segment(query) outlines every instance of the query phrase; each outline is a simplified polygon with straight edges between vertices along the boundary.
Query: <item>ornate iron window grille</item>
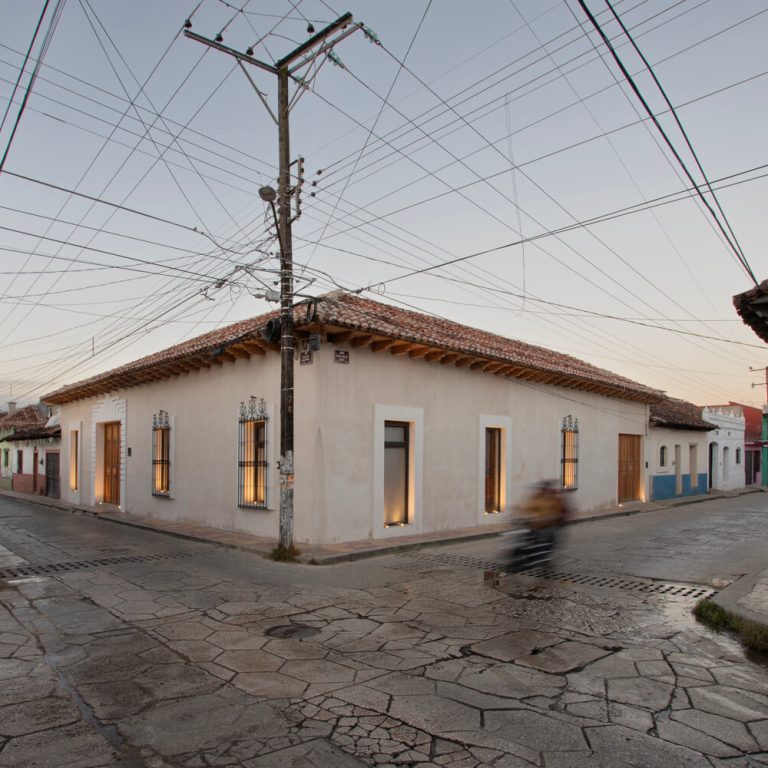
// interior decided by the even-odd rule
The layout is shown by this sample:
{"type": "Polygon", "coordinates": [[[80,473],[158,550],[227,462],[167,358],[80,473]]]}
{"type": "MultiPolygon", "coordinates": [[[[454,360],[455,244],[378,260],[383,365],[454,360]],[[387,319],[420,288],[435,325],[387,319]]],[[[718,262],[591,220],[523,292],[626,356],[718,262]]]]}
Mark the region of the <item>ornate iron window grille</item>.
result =
{"type": "Polygon", "coordinates": [[[170,420],[167,411],[161,410],[153,415],[152,432],[152,495],[166,497],[170,496],[170,420]]]}
{"type": "Polygon", "coordinates": [[[578,449],[579,429],[578,420],[569,415],[563,419],[561,431],[561,486],[564,491],[575,491],[578,487],[578,449]]]}
{"type": "Polygon", "coordinates": [[[258,508],[265,509],[267,505],[267,425],[268,417],[265,399],[251,396],[247,403],[241,402],[239,412],[238,459],[238,506],[245,508],[258,508]]]}

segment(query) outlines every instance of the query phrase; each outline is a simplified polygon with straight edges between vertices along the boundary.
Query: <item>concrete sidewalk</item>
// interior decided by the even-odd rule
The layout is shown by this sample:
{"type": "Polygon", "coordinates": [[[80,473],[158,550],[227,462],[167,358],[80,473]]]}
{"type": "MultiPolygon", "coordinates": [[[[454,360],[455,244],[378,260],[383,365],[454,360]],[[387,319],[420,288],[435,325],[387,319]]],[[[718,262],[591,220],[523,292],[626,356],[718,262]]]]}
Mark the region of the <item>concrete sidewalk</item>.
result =
{"type": "MultiPolygon", "coordinates": [[[[213,544],[267,556],[276,544],[274,539],[238,532],[222,530],[190,522],[161,520],[126,513],[114,508],[82,505],[75,507],[60,500],[0,489],[0,494],[76,514],[92,515],[98,519],[153,531],[185,539],[213,544]]],[[[299,562],[320,565],[327,565],[395,552],[498,536],[509,529],[508,523],[504,522],[447,531],[400,536],[396,539],[358,541],[303,548],[299,562]]],[[[742,617],[768,626],[768,567],[761,571],[745,575],[718,593],[714,599],[722,607],[742,617]]],[[[717,492],[702,496],[658,502],[637,502],[621,505],[616,508],[576,515],[568,523],[576,524],[700,503],[715,499],[762,492],[761,488],[747,488],[739,491],[717,492]]]]}

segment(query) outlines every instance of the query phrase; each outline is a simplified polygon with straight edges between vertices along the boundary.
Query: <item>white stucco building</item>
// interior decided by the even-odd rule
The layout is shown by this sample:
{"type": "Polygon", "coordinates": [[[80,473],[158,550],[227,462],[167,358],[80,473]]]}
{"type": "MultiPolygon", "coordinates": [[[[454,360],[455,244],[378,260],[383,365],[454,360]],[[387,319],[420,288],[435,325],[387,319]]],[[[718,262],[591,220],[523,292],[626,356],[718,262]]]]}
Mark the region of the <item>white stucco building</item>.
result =
{"type": "Polygon", "coordinates": [[[708,434],[717,427],[701,417],[701,409],[693,404],[675,398],[668,398],[650,406],[649,432],[650,456],[649,470],[650,474],[651,499],[655,501],[705,494],[709,491],[707,458],[708,444],[708,434]]]}
{"type": "Polygon", "coordinates": [[[702,410],[702,418],[716,425],[716,429],[708,433],[708,451],[709,485],[712,490],[732,490],[745,488],[744,454],[745,436],[745,420],[741,405],[706,405],[702,410]]]}
{"type": "MultiPolygon", "coordinates": [[[[648,498],[648,407],[663,397],[662,393],[570,357],[450,322],[348,295],[327,296],[295,308],[298,359],[295,368],[295,537],[298,544],[364,540],[467,527],[500,520],[535,480],[559,477],[577,509],[595,509],[648,498]]],[[[279,353],[260,333],[274,313],[232,325],[47,395],[45,401],[59,407],[62,432],[62,497],[75,505],[111,504],[129,512],[172,520],[186,520],[278,538],[279,353]]]]}

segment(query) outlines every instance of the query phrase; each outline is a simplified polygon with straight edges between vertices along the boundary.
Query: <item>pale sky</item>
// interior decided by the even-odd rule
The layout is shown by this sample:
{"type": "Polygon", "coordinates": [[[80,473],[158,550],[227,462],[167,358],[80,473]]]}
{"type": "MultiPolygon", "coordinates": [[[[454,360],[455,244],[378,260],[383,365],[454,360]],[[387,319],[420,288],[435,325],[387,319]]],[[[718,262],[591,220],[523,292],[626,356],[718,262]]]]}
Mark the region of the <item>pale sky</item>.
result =
{"type": "MultiPolygon", "coordinates": [[[[731,298],[753,283],[726,242],[576,0],[513,0],[326,3],[322,0],[153,0],[65,0],[0,176],[0,409],[10,398],[29,403],[47,392],[221,326],[275,308],[256,295],[276,286],[277,250],[270,212],[258,196],[259,185],[276,183],[277,129],[236,60],[181,35],[187,17],[198,32],[273,63],[307,39],[310,22],[317,30],[347,11],[377,35],[377,47],[358,29],[334,48],[343,68],[326,59],[291,111],[291,155],[305,158],[302,212],[293,229],[298,295],[307,296],[342,288],[563,352],[701,405],[736,401],[759,406],[766,398],[762,368],[768,364],[765,345],[736,315],[731,298]]],[[[761,0],[616,0],[614,6],[673,103],[755,277],[767,279],[766,136],[768,6],[761,0]]],[[[44,3],[39,0],[0,0],[0,109],[5,112],[44,3]]],[[[587,2],[698,184],[704,181],[660,93],[602,0],[587,2]]],[[[57,3],[52,0],[0,133],[0,151],[4,153],[57,3]]],[[[252,67],[248,72],[275,109],[276,76],[252,67]]]]}

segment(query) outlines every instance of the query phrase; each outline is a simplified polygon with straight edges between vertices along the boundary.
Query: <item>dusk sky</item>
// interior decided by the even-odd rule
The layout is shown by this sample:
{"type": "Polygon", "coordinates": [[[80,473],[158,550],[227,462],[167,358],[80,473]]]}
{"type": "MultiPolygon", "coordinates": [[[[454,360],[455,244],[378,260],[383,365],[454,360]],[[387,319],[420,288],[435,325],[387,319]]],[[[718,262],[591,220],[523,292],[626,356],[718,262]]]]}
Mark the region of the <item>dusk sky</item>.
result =
{"type": "MultiPolygon", "coordinates": [[[[291,112],[291,155],[305,158],[301,211],[293,229],[297,295],[304,298],[340,288],[563,352],[698,404],[765,402],[765,386],[766,346],[736,315],[731,297],[768,278],[766,107],[768,103],[768,7],[763,0],[615,0],[613,6],[666,92],[717,196],[703,193],[711,209],[720,205],[747,264],[741,263],[577,0],[516,0],[329,3],[319,0],[50,1],[23,73],[22,66],[44,6],[43,0],[0,0],[1,153],[8,152],[0,179],[0,409],[10,399],[30,403],[50,391],[232,322],[276,308],[259,296],[277,286],[278,252],[271,212],[257,195],[260,185],[276,185],[278,129],[235,59],[182,35],[185,19],[200,34],[273,63],[347,10],[380,40],[377,46],[359,29],[335,46],[336,63],[321,56],[291,112]],[[35,64],[43,59],[10,143],[35,64]]],[[[588,5],[698,186],[706,183],[658,87],[603,0],[588,0],[588,5]]],[[[248,73],[275,110],[276,76],[251,67],[248,73]]]]}

